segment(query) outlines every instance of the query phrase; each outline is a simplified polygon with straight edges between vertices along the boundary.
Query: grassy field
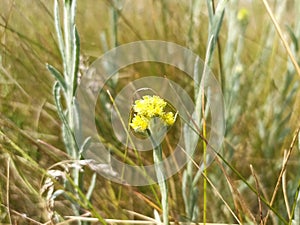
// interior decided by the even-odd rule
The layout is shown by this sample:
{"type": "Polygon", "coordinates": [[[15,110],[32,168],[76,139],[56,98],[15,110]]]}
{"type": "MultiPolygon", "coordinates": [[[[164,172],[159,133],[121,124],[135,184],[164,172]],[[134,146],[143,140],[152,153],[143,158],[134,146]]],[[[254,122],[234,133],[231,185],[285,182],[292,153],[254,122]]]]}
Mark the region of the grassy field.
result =
{"type": "MultiPolygon", "coordinates": [[[[110,49],[130,42],[142,40],[159,40],[173,42],[190,49],[203,59],[210,57],[210,68],[221,86],[225,104],[225,136],[220,153],[192,186],[186,179],[188,168],[184,167],[168,180],[168,219],[172,222],[193,222],[237,224],[300,224],[300,181],[299,164],[300,144],[298,139],[299,127],[300,69],[294,64],[300,61],[299,45],[300,35],[300,1],[223,0],[157,1],[119,0],[77,0],[76,22],[80,41],[80,58],[78,75],[83,76],[93,61],[110,49]],[[212,54],[206,53],[212,33],[216,37],[212,54]],[[269,2],[270,12],[264,2],[269,2]],[[272,15],[278,23],[272,21],[272,15]]],[[[133,186],[116,183],[96,174],[91,165],[82,163],[78,171],[74,165],[82,156],[72,156],[62,133],[62,123],[53,94],[55,79],[46,68],[47,63],[63,73],[64,69],[54,21],[54,1],[33,0],[0,0],[0,7],[0,205],[0,224],[122,224],[134,224],[133,220],[144,221],[144,224],[155,223],[155,214],[163,215],[161,185],[133,186]],[[89,222],[83,221],[83,217],[94,218],[89,222]],[[78,220],[74,220],[73,216],[83,216],[78,220]],[[56,174],[49,178],[51,171],[56,174]]],[[[107,85],[113,98],[129,83],[136,79],[150,76],[167,77],[181,86],[193,99],[197,97],[192,79],[177,68],[159,63],[146,62],[131,65],[119,71],[117,80],[107,85]]],[[[98,101],[95,119],[100,138],[114,155],[136,166],[140,159],[132,153],[127,155],[126,149],[115,140],[109,123],[108,105],[113,106],[107,95],[98,101]]],[[[172,153],[180,126],[176,125],[174,129],[170,128],[167,141],[162,146],[170,146],[165,155],[172,153]]],[[[153,163],[150,152],[140,153],[141,162],[145,165],[153,163]]],[[[206,143],[199,139],[199,149],[193,157],[198,164],[206,143]]],[[[189,179],[195,179],[197,172],[197,166],[191,164],[189,179]]],[[[67,113],[70,100],[66,97],[60,102],[67,113]]],[[[61,24],[65,15],[63,11],[63,1],[59,1],[61,24]]]]}

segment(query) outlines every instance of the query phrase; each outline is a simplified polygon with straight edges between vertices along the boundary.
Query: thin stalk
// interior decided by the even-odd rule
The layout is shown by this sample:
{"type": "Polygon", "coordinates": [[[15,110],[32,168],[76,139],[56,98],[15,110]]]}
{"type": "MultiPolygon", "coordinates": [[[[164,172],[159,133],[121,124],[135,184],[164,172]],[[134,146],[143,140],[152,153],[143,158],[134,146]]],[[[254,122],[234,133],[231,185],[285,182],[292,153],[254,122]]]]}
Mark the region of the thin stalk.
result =
{"type": "Polygon", "coordinates": [[[294,197],[294,201],[292,207],[292,209],[290,215],[289,221],[289,225],[292,225],[293,221],[293,219],[295,212],[298,202],[298,198],[300,191],[300,181],[299,179],[298,184],[294,197]]]}
{"type": "MultiPolygon", "coordinates": [[[[286,183],[287,183],[286,181],[286,177],[287,171],[285,170],[284,174],[283,172],[282,181],[282,190],[284,198],[284,200],[287,212],[289,218],[291,218],[291,213],[289,205],[287,190],[286,183]]],[[[283,161],[283,165],[287,159],[286,156],[287,158],[286,154],[287,156],[287,152],[285,149],[284,154],[283,161]]]]}
{"type": "MultiPolygon", "coordinates": [[[[139,155],[134,143],[134,142],[130,136],[129,131],[129,126],[126,126],[124,121],[123,120],[119,110],[109,90],[107,90],[107,93],[111,101],[121,123],[123,128],[126,133],[127,141],[126,139],[126,144],[129,143],[130,143],[132,147],[133,145],[133,149],[136,157],[137,157],[139,164],[139,165],[143,165],[142,160],[139,155]]],[[[151,190],[157,200],[158,200],[158,197],[153,187],[153,185],[150,185],[151,190]]],[[[144,175],[146,175],[146,172],[144,167],[142,166],[143,169],[142,169],[141,173],[144,175]]],[[[127,156],[127,152],[126,150],[124,157],[124,162],[127,156]]],[[[122,177],[123,179],[124,171],[125,170],[122,170],[121,178],[122,177]]],[[[118,199],[120,199],[120,192],[119,195],[118,199]]]]}
{"type": "MultiPolygon", "coordinates": [[[[203,223],[206,224],[207,203],[207,181],[205,178],[203,181],[203,223]]],[[[205,102],[204,87],[202,87],[202,123],[203,136],[206,141],[206,130],[205,111],[205,102]]],[[[207,145],[205,141],[203,139],[203,162],[204,168],[203,173],[205,177],[207,177],[206,162],[207,149],[207,145]]]]}
{"type": "MultiPolygon", "coordinates": [[[[67,115],[68,119],[68,123],[70,127],[73,134],[75,133],[74,124],[74,113],[73,109],[74,101],[74,84],[73,80],[74,78],[72,73],[73,63],[73,47],[74,49],[73,42],[74,44],[73,29],[74,23],[72,13],[72,5],[77,3],[70,1],[66,1],[64,9],[65,9],[65,30],[64,28],[65,36],[66,55],[67,75],[68,85],[69,87],[67,96],[67,101],[68,113],[67,115]]],[[[80,175],[80,168],[74,168],[72,173],[74,181],[81,191],[82,178],[80,175]]],[[[81,159],[76,149],[76,144],[73,138],[71,141],[71,151],[73,159],[81,159]]],[[[72,204],[72,208],[75,215],[80,215],[80,206],[77,204],[72,204]]],[[[76,197],[80,198],[77,190],[75,190],[76,197]]],[[[82,224],[79,220],[77,224],[82,224]]]]}
{"type": "Polygon", "coordinates": [[[169,209],[168,204],[168,187],[167,182],[165,176],[165,169],[162,163],[163,160],[162,155],[162,149],[161,144],[157,145],[155,140],[151,134],[151,133],[148,129],[147,131],[149,136],[152,143],[154,147],[153,152],[153,157],[156,175],[157,177],[158,183],[161,193],[161,202],[163,214],[163,223],[164,225],[168,225],[169,224],[168,217],[168,213],[169,209]]]}
{"type": "MultiPolygon", "coordinates": [[[[200,86],[201,84],[200,89],[197,95],[196,104],[196,105],[200,106],[201,104],[201,112],[199,112],[202,116],[202,121],[203,151],[203,163],[204,169],[202,173],[205,176],[207,176],[206,165],[206,159],[207,155],[206,150],[207,150],[206,133],[205,111],[205,105],[204,80],[208,71],[208,69],[209,61],[211,57],[210,51],[213,40],[213,36],[212,36],[209,41],[203,71],[200,86]]],[[[203,181],[203,223],[206,224],[207,201],[207,181],[205,178],[203,181]]],[[[195,184],[201,174],[199,169],[198,171],[194,177],[193,182],[195,184]]]]}
{"type": "MultiPolygon", "coordinates": [[[[76,4],[76,0],[65,0],[63,4],[63,10],[64,14],[63,19],[63,31],[64,37],[62,34],[59,13],[59,6],[57,0],[54,2],[55,24],[62,60],[64,71],[64,80],[61,78],[60,74],[53,70],[49,72],[55,72],[55,77],[59,80],[60,89],[57,85],[55,95],[58,113],[59,113],[63,123],[64,135],[64,140],[67,151],[71,158],[75,160],[80,160],[81,156],[76,142],[75,135],[76,131],[78,131],[77,127],[78,123],[76,123],[78,119],[76,104],[75,94],[77,85],[77,70],[79,63],[79,51],[80,47],[79,38],[75,26],[76,4]],[[59,96],[61,91],[63,91],[65,96],[66,106],[65,112],[61,105],[59,96]]],[[[76,167],[72,171],[72,177],[78,189],[70,188],[70,192],[74,194],[79,201],[81,197],[77,190],[83,190],[83,174],[81,174],[80,169],[76,167]]],[[[78,202],[74,203],[71,203],[73,211],[75,215],[80,215],[80,206],[78,202]]],[[[77,224],[81,224],[80,220],[77,224]]]]}
{"type": "Polygon", "coordinates": [[[161,9],[162,21],[164,34],[164,38],[168,38],[168,31],[167,16],[168,9],[167,8],[167,2],[165,0],[161,0],[161,9]]]}
{"type": "MultiPolygon", "coordinates": [[[[203,174],[206,178],[207,176],[206,163],[207,149],[207,145],[205,141],[203,140],[206,140],[206,129],[205,110],[205,98],[204,87],[204,83],[203,81],[206,74],[205,68],[204,70],[201,84],[201,88],[199,94],[201,94],[201,103],[202,123],[203,141],[202,140],[203,146],[203,163],[204,167],[203,174]]],[[[207,180],[205,179],[203,179],[203,223],[206,224],[207,202],[207,180]]]]}
{"type": "Polygon", "coordinates": [[[187,42],[189,47],[191,48],[192,47],[193,39],[193,33],[194,25],[194,21],[193,17],[194,17],[195,4],[195,0],[190,0],[190,16],[189,20],[190,22],[188,32],[188,38],[187,42]]]}
{"type": "MultiPolygon", "coordinates": [[[[79,188],[77,184],[76,185],[72,179],[73,178],[68,177],[68,179],[70,183],[77,192],[79,194],[80,198],[78,201],[78,205],[82,205],[83,207],[87,206],[89,209],[92,215],[97,218],[98,221],[103,224],[106,225],[106,223],[104,219],[103,218],[94,207],[91,202],[87,199],[85,195],[82,191],[83,190],[79,188]]],[[[78,221],[79,224],[81,224],[81,221],[78,221]]],[[[74,193],[67,193],[72,195],[74,193]]]]}
{"type": "MultiPolygon", "coordinates": [[[[280,187],[280,183],[287,166],[288,161],[290,157],[298,136],[300,131],[300,125],[295,132],[295,134],[294,135],[288,151],[280,172],[277,181],[276,186],[275,186],[271,200],[269,204],[272,207],[279,188],[280,187]]],[[[270,210],[269,209],[266,215],[264,220],[264,224],[267,224],[268,219],[270,212],[270,210]]]]}
{"type": "MultiPolygon", "coordinates": [[[[68,116],[67,114],[68,119],[68,123],[71,129],[72,133],[74,133],[74,124],[73,105],[73,92],[74,94],[73,85],[72,67],[73,49],[74,47],[72,46],[73,42],[73,37],[72,26],[74,25],[72,20],[71,5],[69,4],[77,4],[69,1],[65,1],[64,12],[65,13],[64,20],[64,32],[65,38],[66,66],[65,76],[67,81],[68,89],[67,98],[68,116]]],[[[75,148],[74,147],[74,142],[73,140],[72,147],[72,156],[74,159],[78,159],[78,156],[75,148]]]]}
{"type": "MultiPolygon", "coordinates": [[[[219,81],[221,85],[221,90],[224,91],[225,89],[225,80],[223,68],[222,54],[221,43],[219,37],[219,36],[216,37],[217,45],[218,56],[219,68],[219,81]]],[[[212,6],[213,14],[215,14],[215,8],[216,10],[215,2],[216,1],[212,0],[212,6]]]]}
{"type": "Polygon", "coordinates": [[[112,27],[111,26],[112,32],[112,43],[111,43],[113,47],[117,47],[118,45],[118,20],[119,16],[118,11],[120,10],[116,7],[118,6],[113,6],[112,8],[111,6],[112,27]]]}
{"type": "Polygon", "coordinates": [[[6,203],[8,214],[8,219],[11,225],[12,223],[11,215],[10,204],[10,197],[9,193],[10,189],[10,157],[8,157],[7,162],[7,174],[6,189],[6,199],[7,203],[6,203]]]}
{"type": "Polygon", "coordinates": [[[267,1],[266,0],[262,0],[267,11],[273,23],[280,38],[293,64],[298,75],[300,76],[300,68],[295,57],[292,52],[287,42],[284,37],[284,35],[273,13],[267,1]]]}

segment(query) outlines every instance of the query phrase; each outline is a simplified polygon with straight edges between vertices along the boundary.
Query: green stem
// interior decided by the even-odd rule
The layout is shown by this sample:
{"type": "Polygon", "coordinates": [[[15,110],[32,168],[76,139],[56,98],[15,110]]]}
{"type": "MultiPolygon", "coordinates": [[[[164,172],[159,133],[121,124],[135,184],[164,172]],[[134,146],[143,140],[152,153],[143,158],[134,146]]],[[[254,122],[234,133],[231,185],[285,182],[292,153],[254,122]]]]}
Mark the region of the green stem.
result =
{"type": "MultiPolygon", "coordinates": [[[[207,181],[205,178],[203,181],[203,224],[205,225],[206,223],[207,206],[207,181]]],[[[203,157],[204,170],[203,171],[204,177],[207,177],[206,162],[206,144],[203,140],[203,146],[204,150],[203,157]]]]}
{"type": "MultiPolygon", "coordinates": [[[[203,125],[203,138],[204,136],[203,142],[203,162],[204,168],[203,173],[206,178],[207,176],[207,172],[206,168],[207,164],[206,163],[207,149],[207,145],[205,141],[204,140],[206,140],[206,129],[205,112],[205,101],[204,94],[204,90],[202,87],[202,107],[203,125]]],[[[203,224],[205,225],[206,223],[207,204],[207,181],[205,178],[203,181],[203,224]]]]}
{"type": "MultiPolygon", "coordinates": [[[[57,1],[55,1],[56,19],[56,30],[58,35],[64,68],[64,75],[66,86],[65,94],[66,98],[66,117],[67,126],[69,127],[67,137],[65,141],[65,145],[71,158],[75,160],[80,160],[79,148],[78,147],[75,138],[75,128],[76,130],[75,119],[76,114],[75,111],[75,93],[77,81],[76,70],[78,63],[75,59],[77,55],[74,49],[79,50],[79,44],[75,42],[76,38],[76,32],[74,32],[75,26],[75,22],[76,0],[64,0],[64,42],[62,39],[62,34],[60,28],[59,13],[57,1]]],[[[83,178],[79,168],[74,168],[72,171],[72,176],[74,183],[78,188],[78,190],[71,187],[70,186],[70,190],[79,200],[81,199],[80,195],[78,191],[83,189],[83,178]]],[[[72,203],[72,207],[73,211],[76,216],[80,215],[80,205],[77,203],[72,203]]],[[[79,220],[77,224],[82,224],[79,220]]]]}
{"type": "Polygon", "coordinates": [[[152,143],[154,147],[153,152],[153,157],[156,175],[157,177],[158,183],[161,193],[161,202],[163,213],[163,221],[164,225],[168,225],[169,224],[168,217],[168,213],[169,209],[168,204],[168,187],[165,175],[165,169],[162,163],[163,162],[162,153],[162,149],[161,144],[157,145],[155,140],[151,134],[151,133],[148,129],[147,131],[149,136],[152,143]]]}

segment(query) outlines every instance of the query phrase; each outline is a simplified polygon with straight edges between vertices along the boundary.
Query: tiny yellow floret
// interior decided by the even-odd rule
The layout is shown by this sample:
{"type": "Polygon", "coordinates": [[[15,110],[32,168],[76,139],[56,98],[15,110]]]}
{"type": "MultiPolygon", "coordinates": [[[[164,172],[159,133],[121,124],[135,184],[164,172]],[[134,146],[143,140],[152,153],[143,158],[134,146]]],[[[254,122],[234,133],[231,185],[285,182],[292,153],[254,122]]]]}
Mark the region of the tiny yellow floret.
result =
{"type": "Polygon", "coordinates": [[[137,115],[132,119],[132,123],[130,123],[130,126],[137,132],[143,132],[147,129],[149,125],[149,121],[146,117],[138,115],[137,115]]]}
{"type": "Polygon", "coordinates": [[[174,112],[169,112],[165,114],[164,114],[162,118],[166,124],[166,125],[170,126],[174,124],[175,123],[175,119],[176,119],[173,113],[174,112]]]}
{"type": "Polygon", "coordinates": [[[164,107],[165,107],[167,103],[164,100],[157,96],[151,96],[147,95],[142,97],[144,99],[136,100],[132,110],[138,114],[141,115],[148,117],[161,116],[163,113],[164,107]]]}
{"type": "Polygon", "coordinates": [[[176,118],[173,113],[174,112],[165,112],[164,110],[167,104],[168,103],[158,96],[156,96],[145,95],[142,99],[136,100],[133,106],[134,116],[131,123],[130,124],[131,128],[135,130],[137,132],[143,132],[147,129],[149,128],[149,122],[151,118],[157,117],[162,119],[166,126],[170,126],[174,124],[176,118]]]}
{"type": "Polygon", "coordinates": [[[249,14],[247,9],[245,8],[241,8],[238,12],[237,16],[237,20],[243,24],[244,25],[246,25],[248,22],[249,18],[249,14]]]}

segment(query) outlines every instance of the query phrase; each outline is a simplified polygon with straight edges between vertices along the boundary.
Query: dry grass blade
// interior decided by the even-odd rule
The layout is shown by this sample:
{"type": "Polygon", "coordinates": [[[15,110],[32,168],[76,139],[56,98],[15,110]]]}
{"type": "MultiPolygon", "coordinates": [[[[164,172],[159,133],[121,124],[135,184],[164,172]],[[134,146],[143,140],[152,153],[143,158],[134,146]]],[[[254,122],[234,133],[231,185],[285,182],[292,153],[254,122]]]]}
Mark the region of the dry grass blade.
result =
{"type": "Polygon", "coordinates": [[[255,221],[255,218],[245,200],[234,183],[231,179],[224,167],[218,158],[215,159],[221,169],[224,175],[232,193],[233,197],[234,204],[238,214],[238,216],[240,219],[241,222],[243,220],[239,217],[243,216],[241,215],[243,212],[243,215],[247,215],[252,219],[250,220],[255,221]],[[239,204],[241,205],[242,209],[239,209],[238,203],[239,204]]]}
{"type": "Polygon", "coordinates": [[[279,34],[281,40],[294,66],[296,70],[298,75],[300,76],[300,68],[297,62],[297,61],[292,53],[292,52],[287,42],[284,37],[284,35],[273,13],[267,1],[268,0],[263,0],[263,2],[267,11],[270,16],[278,34],[279,34]]]}
{"type": "MultiPolygon", "coordinates": [[[[288,198],[286,183],[286,169],[283,174],[282,181],[282,187],[284,199],[287,211],[288,217],[291,218],[291,213],[289,205],[288,198]]],[[[286,156],[287,158],[287,152],[285,149],[284,154],[283,162],[284,164],[287,159],[286,156]]]]}
{"type": "Polygon", "coordinates": [[[39,222],[29,217],[25,214],[21,213],[11,209],[11,212],[19,216],[20,217],[25,219],[29,221],[30,224],[45,225],[45,224],[39,222]]]}
{"type": "Polygon", "coordinates": [[[263,225],[263,218],[262,207],[260,194],[259,189],[260,189],[259,187],[259,183],[257,177],[255,173],[252,165],[250,165],[251,172],[255,180],[256,187],[257,191],[257,195],[259,208],[260,220],[260,225],[263,225]]]}
{"type": "MultiPolygon", "coordinates": [[[[206,179],[213,189],[218,197],[220,198],[232,215],[239,224],[242,224],[238,218],[228,204],[224,198],[212,182],[206,175],[206,174],[202,172],[202,176],[206,179]]],[[[200,170],[201,169],[197,163],[196,163],[194,159],[190,158],[190,157],[186,152],[186,154],[198,170],[200,170]]],[[[183,148],[182,151],[185,151],[183,148]]],[[[204,223],[207,224],[209,223],[204,223]]]]}
{"type": "MultiPolygon", "coordinates": [[[[293,137],[292,141],[288,150],[285,160],[284,160],[282,168],[278,177],[276,185],[270,202],[270,206],[273,206],[273,204],[275,200],[276,195],[278,191],[282,178],[287,166],[287,164],[291,155],[292,151],[294,147],[298,136],[300,131],[300,125],[295,132],[294,136],[293,137]]],[[[270,210],[268,210],[267,214],[264,220],[264,224],[267,224],[268,219],[270,212],[270,210]]]]}
{"type": "Polygon", "coordinates": [[[11,224],[12,224],[10,209],[9,191],[10,189],[9,185],[10,183],[10,157],[8,157],[7,162],[7,178],[6,189],[7,193],[6,191],[7,204],[6,202],[7,206],[8,216],[10,223],[11,224]]]}

